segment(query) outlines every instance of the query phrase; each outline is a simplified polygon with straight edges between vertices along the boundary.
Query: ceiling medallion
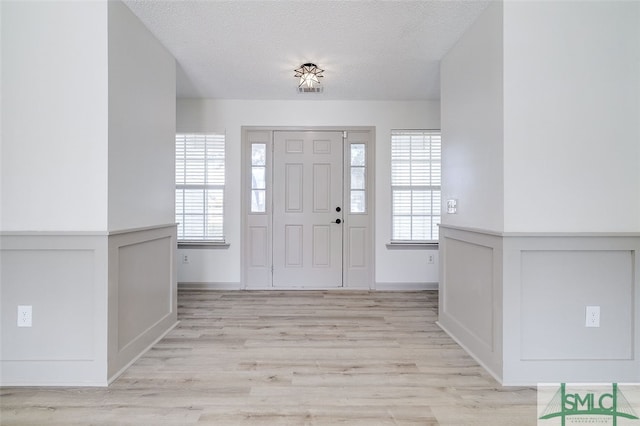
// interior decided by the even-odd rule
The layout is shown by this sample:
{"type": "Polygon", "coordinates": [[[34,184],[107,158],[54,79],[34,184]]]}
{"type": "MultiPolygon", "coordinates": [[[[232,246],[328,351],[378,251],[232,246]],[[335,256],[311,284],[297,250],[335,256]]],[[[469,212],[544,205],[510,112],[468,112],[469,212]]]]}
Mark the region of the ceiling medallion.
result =
{"type": "Polygon", "coordinates": [[[319,93],[323,91],[319,78],[324,78],[322,74],[324,71],[312,63],[305,63],[295,70],[295,77],[299,78],[298,91],[300,93],[319,93]]]}

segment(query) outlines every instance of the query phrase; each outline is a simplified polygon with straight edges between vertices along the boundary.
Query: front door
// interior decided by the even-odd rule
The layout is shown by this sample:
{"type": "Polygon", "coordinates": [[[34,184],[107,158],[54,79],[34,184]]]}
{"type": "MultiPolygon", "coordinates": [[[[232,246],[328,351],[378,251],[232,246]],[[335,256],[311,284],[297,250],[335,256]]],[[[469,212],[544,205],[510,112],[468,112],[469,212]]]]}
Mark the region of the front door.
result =
{"type": "Polygon", "coordinates": [[[275,131],[274,136],[273,177],[273,286],[287,288],[334,288],[343,286],[342,258],[343,240],[342,210],[343,206],[343,132],[303,131],[275,131]]]}

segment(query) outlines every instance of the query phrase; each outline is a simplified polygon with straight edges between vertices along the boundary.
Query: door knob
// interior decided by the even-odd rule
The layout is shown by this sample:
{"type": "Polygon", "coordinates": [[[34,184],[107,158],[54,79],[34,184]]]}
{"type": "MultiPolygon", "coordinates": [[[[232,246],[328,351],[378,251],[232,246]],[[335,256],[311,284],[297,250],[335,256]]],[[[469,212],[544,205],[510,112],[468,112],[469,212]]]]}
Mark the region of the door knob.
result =
{"type": "Polygon", "coordinates": [[[331,223],[341,224],[339,223],[341,223],[341,219],[336,219],[336,220],[331,223]]]}

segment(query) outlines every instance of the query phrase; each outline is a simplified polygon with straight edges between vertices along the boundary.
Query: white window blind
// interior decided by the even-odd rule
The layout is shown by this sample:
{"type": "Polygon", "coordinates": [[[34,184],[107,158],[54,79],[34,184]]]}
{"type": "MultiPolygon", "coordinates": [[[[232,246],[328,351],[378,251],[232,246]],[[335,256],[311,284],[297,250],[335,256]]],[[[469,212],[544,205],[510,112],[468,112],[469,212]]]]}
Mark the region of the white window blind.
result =
{"type": "Polygon", "coordinates": [[[176,222],[178,222],[178,240],[184,242],[224,242],[224,197],[225,175],[225,136],[221,134],[176,134],[176,222]]]}
{"type": "Polygon", "coordinates": [[[392,242],[438,242],[438,226],[440,222],[441,200],[441,140],[440,131],[416,130],[418,131],[392,131],[391,142],[391,157],[392,169],[391,174],[392,196],[392,242]]]}

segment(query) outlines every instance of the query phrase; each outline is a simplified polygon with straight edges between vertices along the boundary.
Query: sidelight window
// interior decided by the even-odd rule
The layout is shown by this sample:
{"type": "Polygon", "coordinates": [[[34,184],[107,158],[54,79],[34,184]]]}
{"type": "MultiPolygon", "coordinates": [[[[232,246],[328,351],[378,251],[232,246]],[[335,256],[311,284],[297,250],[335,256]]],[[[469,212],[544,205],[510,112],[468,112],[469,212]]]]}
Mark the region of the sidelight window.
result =
{"type": "Polygon", "coordinates": [[[350,146],[350,213],[366,213],[366,145],[363,143],[352,143],[350,146]]]}
{"type": "Polygon", "coordinates": [[[251,143],[251,213],[262,213],[266,212],[266,143],[251,143]]]}

